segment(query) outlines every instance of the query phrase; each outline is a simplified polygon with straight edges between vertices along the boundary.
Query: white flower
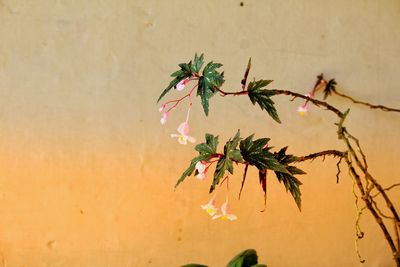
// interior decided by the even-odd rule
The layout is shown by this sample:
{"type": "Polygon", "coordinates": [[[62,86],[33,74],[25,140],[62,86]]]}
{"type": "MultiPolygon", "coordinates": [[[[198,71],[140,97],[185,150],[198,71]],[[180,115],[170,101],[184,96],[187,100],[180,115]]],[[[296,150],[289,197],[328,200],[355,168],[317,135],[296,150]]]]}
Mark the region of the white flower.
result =
{"type": "Polygon", "coordinates": [[[169,114],[168,112],[163,112],[162,117],[160,120],[161,125],[162,124],[165,124],[168,118],[169,114]]]}
{"type": "Polygon", "coordinates": [[[184,90],[186,83],[187,83],[191,80],[187,78],[182,80],[175,86],[176,90],[180,91],[184,90]]]}
{"type": "Polygon", "coordinates": [[[196,176],[199,180],[203,180],[205,177],[205,176],[207,169],[207,165],[200,161],[196,163],[195,167],[198,172],[197,176],[196,176]]]}
{"type": "Polygon", "coordinates": [[[201,205],[201,208],[207,212],[210,216],[214,216],[217,213],[218,209],[215,205],[215,201],[216,195],[214,195],[212,199],[206,204],[205,205],[201,205]]]}
{"type": "Polygon", "coordinates": [[[179,134],[171,134],[171,137],[174,138],[178,138],[178,142],[181,144],[186,145],[188,141],[192,143],[193,143],[197,140],[196,139],[190,136],[188,136],[189,130],[189,126],[188,122],[184,121],[186,122],[181,123],[178,128],[177,130],[179,134]]]}
{"type": "Polygon", "coordinates": [[[308,112],[308,108],[307,105],[302,105],[298,107],[297,112],[299,112],[299,114],[303,116],[308,112]]]}
{"type": "Polygon", "coordinates": [[[229,204],[228,203],[228,199],[226,199],[226,200],[221,206],[221,214],[214,215],[212,218],[214,220],[219,218],[223,220],[231,220],[229,221],[237,220],[237,216],[231,213],[229,204]]]}

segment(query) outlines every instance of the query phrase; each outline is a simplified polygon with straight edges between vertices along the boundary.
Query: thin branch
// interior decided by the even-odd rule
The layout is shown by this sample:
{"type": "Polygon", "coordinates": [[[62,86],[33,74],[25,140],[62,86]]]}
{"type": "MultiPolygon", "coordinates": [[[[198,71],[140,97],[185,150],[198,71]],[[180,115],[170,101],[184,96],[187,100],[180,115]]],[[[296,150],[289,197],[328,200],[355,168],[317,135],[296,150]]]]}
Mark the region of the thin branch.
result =
{"type": "MultiPolygon", "coordinates": [[[[400,183],[395,183],[397,184],[394,184],[388,187],[383,189],[383,191],[388,191],[394,188],[395,187],[400,186],[400,183]]],[[[375,198],[376,197],[381,193],[379,192],[377,193],[371,197],[375,198]]]]}
{"type": "Polygon", "coordinates": [[[400,109],[392,108],[381,105],[377,105],[371,104],[367,102],[356,100],[353,98],[349,96],[339,92],[335,90],[332,92],[339,96],[350,100],[351,101],[356,104],[361,104],[367,106],[372,109],[380,109],[384,111],[391,112],[400,112],[400,109]]]}
{"type": "Polygon", "coordinates": [[[314,160],[315,158],[329,156],[337,157],[342,158],[345,154],[346,153],[341,151],[335,150],[325,150],[327,151],[323,151],[315,153],[310,154],[305,156],[297,157],[298,158],[294,161],[296,162],[300,162],[310,160],[314,160]]]}
{"type": "Polygon", "coordinates": [[[340,157],[340,158],[336,165],[337,167],[338,173],[337,171],[336,178],[337,178],[336,182],[338,185],[339,181],[339,176],[341,172],[340,165],[341,161],[342,163],[343,157],[340,157]]]}

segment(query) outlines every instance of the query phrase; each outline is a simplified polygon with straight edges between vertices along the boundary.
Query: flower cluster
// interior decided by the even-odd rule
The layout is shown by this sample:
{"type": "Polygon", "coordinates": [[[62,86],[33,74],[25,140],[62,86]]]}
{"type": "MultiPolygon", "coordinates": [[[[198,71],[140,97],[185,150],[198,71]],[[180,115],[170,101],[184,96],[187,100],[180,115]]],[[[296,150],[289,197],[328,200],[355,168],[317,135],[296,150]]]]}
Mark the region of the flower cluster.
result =
{"type": "MultiPolygon", "coordinates": [[[[191,100],[189,100],[189,105],[187,113],[186,120],[179,125],[177,129],[178,134],[171,134],[171,138],[177,138],[179,144],[185,145],[189,142],[194,143],[196,139],[188,135],[190,127],[188,122],[191,108],[192,104],[191,100]]],[[[196,87],[196,85],[189,93],[180,99],[172,100],[162,104],[159,108],[159,112],[162,113],[162,118],[161,116],[160,122],[163,126],[167,122],[170,112],[185,98],[190,97],[196,87]]],[[[191,80],[190,78],[186,78],[179,82],[174,88],[178,91],[182,91],[185,89],[187,82],[188,84],[191,80]]]]}
{"type": "Polygon", "coordinates": [[[237,216],[231,213],[230,207],[228,202],[228,198],[226,198],[226,201],[222,204],[220,208],[216,208],[216,195],[214,195],[210,201],[206,204],[205,205],[201,205],[201,208],[204,210],[211,216],[212,220],[220,219],[224,220],[228,220],[232,221],[237,220],[237,216]],[[222,211],[219,214],[218,211],[222,211]]]}

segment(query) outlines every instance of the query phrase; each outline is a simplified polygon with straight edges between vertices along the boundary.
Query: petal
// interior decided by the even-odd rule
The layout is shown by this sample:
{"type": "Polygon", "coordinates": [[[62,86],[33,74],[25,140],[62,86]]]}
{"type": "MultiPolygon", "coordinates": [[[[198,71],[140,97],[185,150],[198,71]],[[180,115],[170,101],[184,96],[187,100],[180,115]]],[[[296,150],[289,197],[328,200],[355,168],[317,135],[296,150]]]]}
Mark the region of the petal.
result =
{"type": "Polygon", "coordinates": [[[177,134],[171,134],[171,136],[170,134],[171,138],[178,138],[181,136],[177,134]]]}
{"type": "Polygon", "coordinates": [[[193,137],[189,136],[187,136],[187,140],[192,143],[195,143],[196,141],[197,140],[193,137]]]}
{"type": "Polygon", "coordinates": [[[206,165],[204,164],[202,164],[204,163],[200,161],[196,163],[195,167],[199,173],[204,173],[205,169],[206,169],[206,165]]]}
{"type": "Polygon", "coordinates": [[[169,114],[168,112],[164,112],[162,115],[162,118],[160,120],[161,124],[165,124],[168,118],[169,114]]]}
{"type": "Polygon", "coordinates": [[[202,172],[201,174],[199,171],[199,175],[198,173],[196,177],[198,180],[204,180],[205,176],[206,175],[202,172]]]}
{"type": "Polygon", "coordinates": [[[186,122],[182,122],[178,127],[177,130],[180,134],[185,135],[187,135],[189,132],[189,124],[185,121],[186,122]]]}
{"type": "Polygon", "coordinates": [[[223,216],[221,215],[223,214],[216,214],[218,215],[214,215],[212,218],[212,220],[215,220],[223,216]]]}

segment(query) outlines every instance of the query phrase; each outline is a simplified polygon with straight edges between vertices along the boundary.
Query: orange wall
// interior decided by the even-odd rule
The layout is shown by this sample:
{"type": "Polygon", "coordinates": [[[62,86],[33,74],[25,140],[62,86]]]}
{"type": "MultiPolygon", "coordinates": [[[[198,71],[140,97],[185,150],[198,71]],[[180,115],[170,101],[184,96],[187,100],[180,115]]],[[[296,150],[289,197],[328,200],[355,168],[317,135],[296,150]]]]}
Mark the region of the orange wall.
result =
{"type": "MultiPolygon", "coordinates": [[[[400,57],[400,1],[264,1],[246,0],[242,8],[237,1],[17,1],[1,0],[0,8],[0,266],[175,266],[193,261],[221,267],[236,253],[247,248],[257,248],[261,261],[271,266],[359,266],[354,247],[355,208],[351,181],[345,170],[336,185],[336,162],[333,158],[300,165],[309,174],[302,177],[303,209],[300,214],[294,202],[271,174],[268,179],[269,194],[267,210],[262,214],[263,199],[256,172],[251,172],[241,200],[237,200],[242,168],[231,178],[230,197],[232,208],[240,219],[234,222],[212,221],[199,207],[211,198],[207,193],[211,177],[202,182],[190,178],[174,192],[173,186],[193,155],[193,145],[181,146],[168,136],[185,117],[185,108],[175,110],[166,125],[161,126],[155,100],[169,81],[169,74],[176,70],[176,65],[192,58],[195,52],[205,52],[206,59],[224,63],[226,90],[237,89],[249,56],[253,59],[252,77],[274,79],[272,87],[289,88],[301,93],[307,92],[320,72],[337,79],[340,90],[363,100],[399,107],[398,64],[400,57]]],[[[224,141],[241,128],[244,136],[253,133],[272,138],[271,145],[277,147],[289,145],[289,152],[301,155],[332,148],[343,149],[343,144],[336,140],[334,115],[313,108],[307,117],[299,117],[295,110],[300,101],[290,102],[288,98],[275,99],[283,123],[279,126],[244,98],[211,99],[210,117],[204,116],[196,98],[191,118],[191,134],[200,141],[206,132],[219,134],[224,141]]],[[[386,186],[399,180],[398,171],[400,116],[353,106],[347,123],[350,131],[359,137],[367,154],[371,171],[386,186]]],[[[366,237],[360,243],[361,254],[368,261],[362,266],[393,266],[387,245],[370,215],[366,214],[361,221],[366,237]]],[[[330,102],[344,110],[351,104],[336,97],[330,102]]],[[[218,196],[222,202],[226,193],[223,188],[218,196]]],[[[399,200],[399,193],[392,192],[393,199],[399,200]]]]}

